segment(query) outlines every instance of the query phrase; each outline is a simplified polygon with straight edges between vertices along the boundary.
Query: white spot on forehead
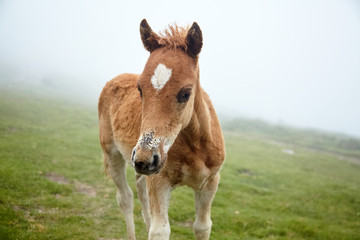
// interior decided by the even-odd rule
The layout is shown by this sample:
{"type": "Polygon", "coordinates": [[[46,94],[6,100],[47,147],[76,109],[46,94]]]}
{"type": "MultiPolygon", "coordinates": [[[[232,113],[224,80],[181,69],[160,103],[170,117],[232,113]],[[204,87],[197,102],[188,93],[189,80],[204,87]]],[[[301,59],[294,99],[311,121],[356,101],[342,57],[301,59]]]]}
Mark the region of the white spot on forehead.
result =
{"type": "Polygon", "coordinates": [[[172,69],[167,68],[165,65],[160,63],[156,68],[154,71],[154,75],[151,78],[151,82],[153,86],[156,90],[160,90],[163,88],[170,78],[172,74],[172,69]]]}

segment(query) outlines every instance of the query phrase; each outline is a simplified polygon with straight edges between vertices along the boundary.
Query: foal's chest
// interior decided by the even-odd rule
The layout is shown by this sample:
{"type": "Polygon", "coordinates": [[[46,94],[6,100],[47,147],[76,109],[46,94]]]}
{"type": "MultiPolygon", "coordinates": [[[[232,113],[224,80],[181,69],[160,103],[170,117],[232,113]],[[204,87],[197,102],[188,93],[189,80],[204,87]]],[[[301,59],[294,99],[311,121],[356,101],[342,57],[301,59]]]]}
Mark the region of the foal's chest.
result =
{"type": "Polygon", "coordinates": [[[204,165],[202,168],[196,169],[189,168],[189,166],[184,166],[182,169],[182,175],[183,173],[182,180],[182,185],[186,185],[194,189],[195,190],[200,191],[210,177],[214,176],[213,175],[212,171],[204,165]]]}
{"type": "MultiPolygon", "coordinates": [[[[179,186],[186,185],[199,192],[209,179],[216,175],[220,168],[216,167],[209,168],[205,160],[199,159],[187,159],[187,161],[182,161],[178,159],[174,165],[173,164],[174,168],[168,167],[166,169],[168,172],[168,177],[170,178],[170,182],[172,182],[175,187],[179,186]]],[[[169,158],[169,163],[172,162],[169,158]]]]}

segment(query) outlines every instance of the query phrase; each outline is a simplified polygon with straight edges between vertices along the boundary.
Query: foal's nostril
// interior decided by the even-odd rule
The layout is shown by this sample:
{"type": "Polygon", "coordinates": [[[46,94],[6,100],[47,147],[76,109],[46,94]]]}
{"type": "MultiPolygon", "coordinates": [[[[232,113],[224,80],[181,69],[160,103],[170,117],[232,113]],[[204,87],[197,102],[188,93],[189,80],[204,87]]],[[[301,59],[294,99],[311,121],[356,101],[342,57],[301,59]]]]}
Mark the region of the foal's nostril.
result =
{"type": "Polygon", "coordinates": [[[155,169],[158,165],[159,161],[159,157],[156,153],[153,157],[153,160],[149,167],[150,172],[151,171],[155,169]]]}
{"type": "Polygon", "coordinates": [[[138,169],[143,169],[145,165],[145,163],[140,161],[139,162],[135,162],[135,167],[138,169]]]}
{"type": "Polygon", "coordinates": [[[157,154],[156,153],[153,157],[153,165],[158,165],[159,158],[157,154]]]}
{"type": "Polygon", "coordinates": [[[136,152],[135,147],[132,152],[131,159],[134,164],[134,159],[136,152]]]}

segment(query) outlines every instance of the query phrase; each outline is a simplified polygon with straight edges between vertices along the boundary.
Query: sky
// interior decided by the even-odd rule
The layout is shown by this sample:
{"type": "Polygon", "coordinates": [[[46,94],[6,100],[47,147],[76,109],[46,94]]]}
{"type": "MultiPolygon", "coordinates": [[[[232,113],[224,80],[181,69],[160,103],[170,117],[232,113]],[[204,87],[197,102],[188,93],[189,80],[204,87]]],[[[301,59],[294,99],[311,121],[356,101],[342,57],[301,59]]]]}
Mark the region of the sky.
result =
{"type": "Polygon", "coordinates": [[[106,82],[117,75],[126,72],[141,73],[149,54],[143,47],[140,39],[139,26],[141,20],[145,17],[154,31],[159,32],[169,24],[190,25],[196,20],[202,30],[204,43],[200,56],[200,79],[202,87],[208,92],[218,112],[231,117],[244,117],[264,119],[271,122],[340,132],[360,137],[360,2],[355,0],[315,0],[283,1],[271,0],[239,1],[176,1],[93,1],[89,0],[65,1],[33,0],[35,1],[0,0],[0,67],[10,67],[30,76],[48,77],[59,75],[78,80],[83,91],[88,91],[97,97],[106,82]]]}

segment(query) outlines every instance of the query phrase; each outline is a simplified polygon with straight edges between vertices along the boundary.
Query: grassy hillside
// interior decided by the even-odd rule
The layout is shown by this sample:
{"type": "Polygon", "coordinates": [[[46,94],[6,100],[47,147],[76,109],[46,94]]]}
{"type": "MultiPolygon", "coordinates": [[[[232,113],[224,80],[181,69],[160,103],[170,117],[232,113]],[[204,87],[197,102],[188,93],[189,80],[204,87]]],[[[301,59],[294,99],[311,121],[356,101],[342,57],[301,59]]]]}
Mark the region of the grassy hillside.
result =
{"type": "MultiPolygon", "coordinates": [[[[28,94],[22,94],[0,88],[0,239],[122,239],[126,237],[124,220],[115,199],[116,190],[112,182],[105,177],[101,170],[101,152],[98,141],[98,130],[97,113],[95,108],[88,108],[69,102],[28,94]]],[[[340,160],[336,157],[320,151],[311,151],[297,145],[308,146],[292,141],[291,151],[282,151],[284,147],[264,141],[264,132],[250,138],[243,129],[236,129],[238,134],[226,134],[227,159],[222,171],[221,183],[213,204],[212,216],[213,222],[212,239],[360,239],[360,165],[340,160]]],[[[193,192],[189,189],[183,186],[173,192],[169,214],[172,232],[171,239],[193,239],[191,226],[194,219],[193,192]]],[[[146,239],[145,226],[142,220],[139,200],[135,197],[135,219],[137,239],[146,239]]],[[[135,192],[133,169],[128,167],[128,178],[131,186],[135,192]]],[[[339,154],[344,150],[332,144],[331,149],[339,154]]],[[[295,138],[285,132],[282,137],[295,138]]],[[[299,130],[300,134],[308,134],[299,130]]],[[[239,127],[238,123],[232,125],[239,127]]]]}
{"type": "Polygon", "coordinates": [[[238,119],[226,120],[223,121],[223,126],[224,130],[233,133],[235,132],[244,136],[259,138],[265,140],[276,141],[284,144],[304,147],[315,150],[323,151],[337,155],[352,158],[356,158],[360,159],[360,139],[342,134],[331,133],[312,129],[302,129],[280,125],[271,124],[260,120],[237,118],[238,119]]]}

